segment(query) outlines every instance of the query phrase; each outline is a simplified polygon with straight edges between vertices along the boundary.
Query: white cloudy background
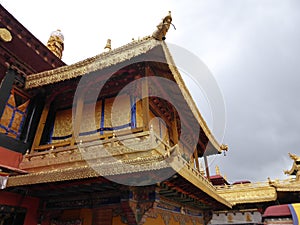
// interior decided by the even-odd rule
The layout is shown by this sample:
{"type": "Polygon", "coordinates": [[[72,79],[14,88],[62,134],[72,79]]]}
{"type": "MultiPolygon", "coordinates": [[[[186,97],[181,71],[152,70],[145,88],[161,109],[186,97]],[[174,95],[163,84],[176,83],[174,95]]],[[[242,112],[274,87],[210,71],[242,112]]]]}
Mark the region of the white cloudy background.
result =
{"type": "MultiPolygon", "coordinates": [[[[197,55],[208,67],[214,76],[223,94],[226,107],[226,115],[227,125],[225,131],[224,139],[219,141],[229,145],[229,151],[226,156],[221,155],[209,157],[211,173],[214,173],[214,165],[219,165],[222,174],[226,174],[230,182],[240,180],[265,181],[268,176],[272,179],[279,178],[288,178],[283,173],[283,169],[290,169],[292,163],[288,156],[288,151],[300,155],[300,28],[300,1],[296,0],[190,0],[180,1],[176,0],[126,1],[117,0],[101,1],[66,1],[61,0],[41,1],[1,0],[1,4],[12,14],[32,33],[42,42],[46,43],[50,33],[58,28],[62,30],[65,37],[65,48],[62,59],[68,64],[99,54],[103,51],[107,38],[112,38],[112,48],[120,47],[134,39],[152,34],[156,26],[167,13],[171,9],[175,30],[171,27],[168,33],[166,41],[183,47],[197,55]]],[[[204,115],[209,122],[209,115],[204,115]]]]}

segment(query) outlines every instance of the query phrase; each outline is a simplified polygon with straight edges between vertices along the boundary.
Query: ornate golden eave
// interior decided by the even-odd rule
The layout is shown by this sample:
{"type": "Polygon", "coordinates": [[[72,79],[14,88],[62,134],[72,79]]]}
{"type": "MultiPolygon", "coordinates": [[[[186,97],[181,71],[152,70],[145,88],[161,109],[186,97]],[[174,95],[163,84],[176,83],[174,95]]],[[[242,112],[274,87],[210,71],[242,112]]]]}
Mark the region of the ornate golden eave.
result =
{"type": "MultiPolygon", "coordinates": [[[[173,171],[172,174],[177,172],[180,176],[189,181],[189,185],[193,185],[206,194],[220,203],[231,208],[231,204],[217,193],[216,188],[198,171],[193,167],[183,158],[177,154],[177,146],[171,149],[163,143],[152,150],[145,152],[132,149],[120,144],[117,138],[116,137],[99,145],[99,140],[93,143],[81,144],[79,148],[77,146],[69,147],[61,147],[55,150],[48,152],[39,152],[25,155],[23,160],[20,166],[24,169],[28,170],[28,174],[9,177],[7,187],[20,186],[35,184],[81,179],[99,177],[126,177],[130,176],[131,178],[140,173],[147,174],[143,176],[146,179],[151,179],[151,175],[155,177],[156,172],[162,171],[163,174],[168,171],[173,171]],[[168,151],[164,152],[167,147],[168,151]]],[[[151,146],[157,141],[146,133],[137,137],[141,138],[138,149],[142,149],[146,146],[151,146]]]]}
{"type": "Polygon", "coordinates": [[[289,179],[285,180],[280,180],[270,181],[270,186],[274,187],[279,192],[299,192],[300,190],[300,181],[295,179],[289,179]]]}
{"type": "Polygon", "coordinates": [[[45,71],[40,73],[34,74],[27,76],[25,86],[26,89],[29,89],[51,84],[78,77],[82,76],[85,74],[99,70],[104,69],[117,64],[131,59],[142,54],[147,52],[151,49],[160,44],[160,42],[150,37],[146,37],[141,40],[135,41],[116,49],[114,49],[108,52],[104,52],[94,57],[89,58],[74,64],[68,66],[64,66],[53,70],[45,71]]]}
{"type": "Polygon", "coordinates": [[[275,201],[277,198],[277,194],[276,189],[275,187],[271,187],[267,182],[263,183],[255,183],[243,184],[239,184],[228,186],[222,186],[218,187],[218,189],[217,193],[233,205],[240,204],[255,203],[266,202],[275,201]]]}
{"type": "MultiPolygon", "coordinates": [[[[99,177],[99,173],[93,168],[88,165],[79,167],[60,169],[56,169],[48,171],[45,171],[16,176],[10,177],[8,181],[7,187],[10,187],[35,184],[62,181],[81,179],[99,177]]],[[[208,182],[206,178],[197,173],[191,168],[186,164],[179,172],[179,174],[189,180],[190,182],[208,195],[229,208],[233,207],[231,203],[217,193],[215,188],[212,184],[208,182]]],[[[144,164],[135,164],[134,168],[137,171],[124,171],[122,164],[114,163],[116,164],[107,164],[105,174],[103,174],[109,176],[114,175],[115,171],[118,171],[118,175],[137,172],[163,169],[169,166],[165,162],[157,163],[148,165],[148,163],[144,164]]],[[[184,161],[179,159],[176,164],[184,161]]]]}

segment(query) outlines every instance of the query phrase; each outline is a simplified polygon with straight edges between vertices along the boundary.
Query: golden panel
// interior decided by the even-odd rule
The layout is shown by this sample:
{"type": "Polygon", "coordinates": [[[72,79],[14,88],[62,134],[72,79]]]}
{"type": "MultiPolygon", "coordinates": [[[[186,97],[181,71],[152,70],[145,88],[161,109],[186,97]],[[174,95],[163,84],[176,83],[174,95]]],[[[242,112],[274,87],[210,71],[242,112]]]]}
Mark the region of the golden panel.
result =
{"type": "Polygon", "coordinates": [[[94,136],[99,134],[96,132],[100,127],[101,113],[102,105],[102,101],[97,101],[96,104],[85,104],[83,108],[82,121],[81,119],[80,129],[80,133],[84,133],[85,135],[83,136],[94,136]],[[92,132],[90,131],[95,131],[95,133],[88,134],[88,132],[92,132]]]}
{"type": "MultiPolygon", "coordinates": [[[[127,94],[122,96],[118,96],[117,98],[111,98],[106,100],[105,109],[105,126],[108,127],[117,127],[125,125],[130,123],[131,121],[131,105],[130,98],[127,94]]],[[[130,129],[130,125],[126,127],[122,129],[130,129]]]]}
{"type": "Polygon", "coordinates": [[[52,139],[53,137],[52,143],[57,143],[63,141],[69,140],[72,133],[72,109],[67,109],[65,110],[60,110],[56,112],[55,120],[54,125],[52,139]],[[56,139],[60,138],[59,139],[59,140],[56,139]]]}
{"type": "Polygon", "coordinates": [[[136,119],[137,127],[142,127],[143,125],[143,115],[142,106],[142,102],[140,101],[139,100],[136,104],[136,119]]]}
{"type": "MultiPolygon", "coordinates": [[[[130,124],[131,120],[131,107],[130,98],[127,94],[122,96],[118,96],[117,105],[115,102],[117,98],[108,98],[99,101],[95,104],[89,103],[84,105],[83,110],[80,126],[80,135],[85,137],[98,136],[102,133],[99,129],[103,128],[103,134],[113,132],[109,128],[114,128],[118,131],[123,130],[127,130],[131,128],[130,124]],[[103,105],[104,100],[104,115],[102,115],[103,105]],[[103,124],[102,124],[101,120],[103,120],[103,124]]],[[[52,138],[52,143],[58,143],[64,141],[70,140],[73,131],[72,128],[72,109],[65,110],[60,110],[56,112],[56,114],[52,138]]]]}

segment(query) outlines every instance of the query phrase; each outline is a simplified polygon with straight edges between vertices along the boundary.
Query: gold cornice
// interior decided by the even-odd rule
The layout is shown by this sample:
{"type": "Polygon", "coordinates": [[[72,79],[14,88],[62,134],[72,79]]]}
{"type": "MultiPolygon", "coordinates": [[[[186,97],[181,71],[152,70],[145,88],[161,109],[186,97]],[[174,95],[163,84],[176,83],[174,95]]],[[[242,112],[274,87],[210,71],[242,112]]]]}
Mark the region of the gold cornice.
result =
{"type": "Polygon", "coordinates": [[[26,79],[25,88],[28,89],[50,84],[74,78],[81,76],[87,73],[92,72],[106,68],[131,59],[142,54],[147,52],[162,42],[150,37],[146,37],[141,40],[132,42],[119,48],[117,48],[108,52],[104,52],[98,55],[68,66],[64,66],[53,70],[45,71],[40,73],[29,75],[26,79]]]}
{"type": "MultiPolygon", "coordinates": [[[[106,142],[101,146],[99,141],[91,142],[86,145],[81,144],[80,150],[76,147],[60,147],[45,152],[26,154],[21,164],[22,168],[28,170],[30,174],[9,177],[7,187],[61,181],[98,177],[103,176],[107,177],[117,175],[126,175],[139,172],[163,170],[167,168],[171,168],[195,186],[212,198],[229,207],[232,205],[218,194],[215,187],[198,171],[191,167],[189,163],[180,156],[177,151],[167,146],[159,147],[156,142],[154,138],[147,139],[148,132],[144,132],[145,137],[141,134],[141,138],[137,143],[136,147],[141,146],[138,151],[119,144],[119,141],[113,139],[106,142]],[[155,149],[148,151],[143,151],[146,145],[147,150],[149,146],[155,146],[155,149]],[[153,141],[156,143],[155,145],[152,145],[153,141]],[[162,153],[160,149],[165,149],[162,153]],[[108,156],[110,160],[106,160],[108,156]]],[[[161,144],[164,145],[163,141],[161,144]]]]}
{"type": "Polygon", "coordinates": [[[146,163],[146,159],[131,160],[120,162],[107,163],[100,165],[88,165],[77,167],[75,162],[72,167],[59,169],[54,169],[47,171],[35,172],[24,175],[20,175],[9,177],[7,187],[44,183],[62,181],[96,177],[105,176],[110,177],[108,176],[131,174],[131,173],[157,170],[167,168],[170,166],[164,161],[159,162],[155,161],[156,157],[154,157],[146,163]],[[128,166],[124,167],[124,164],[133,164],[132,166],[128,166]]]}
{"type": "Polygon", "coordinates": [[[72,180],[79,179],[97,177],[98,175],[95,170],[94,170],[88,166],[84,166],[84,167],[75,168],[61,169],[57,169],[53,170],[34,173],[23,175],[9,177],[7,187],[26,185],[44,183],[60,181],[72,180]]]}
{"type": "Polygon", "coordinates": [[[270,181],[270,186],[275,187],[277,191],[282,192],[299,192],[300,190],[300,181],[296,179],[290,178],[292,179],[280,180],[270,181]]]}
{"type": "Polygon", "coordinates": [[[175,163],[172,163],[172,167],[178,171],[178,175],[179,174],[195,186],[200,189],[211,197],[213,198],[224,205],[230,208],[232,207],[232,204],[226,199],[218,193],[216,187],[215,187],[209,182],[207,178],[206,178],[198,171],[191,167],[190,166],[189,164],[185,163],[184,159],[178,156],[177,158],[177,162],[175,163]],[[182,167],[176,168],[176,164],[179,165],[180,162],[185,164],[186,165],[181,168],[182,167]]]}
{"type": "Polygon", "coordinates": [[[276,188],[272,187],[267,183],[252,183],[248,184],[239,184],[235,185],[218,187],[217,193],[219,194],[233,205],[239,204],[254,203],[265,202],[274,201],[277,199],[277,195],[276,188]]]}

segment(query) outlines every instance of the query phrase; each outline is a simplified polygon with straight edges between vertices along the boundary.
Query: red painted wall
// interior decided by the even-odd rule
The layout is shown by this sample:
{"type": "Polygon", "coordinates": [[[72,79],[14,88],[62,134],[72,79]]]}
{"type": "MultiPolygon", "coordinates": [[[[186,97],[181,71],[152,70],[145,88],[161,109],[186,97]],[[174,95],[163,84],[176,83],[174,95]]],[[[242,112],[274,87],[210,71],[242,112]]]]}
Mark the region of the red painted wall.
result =
{"type": "Polygon", "coordinates": [[[15,152],[13,151],[0,146],[0,165],[2,165],[4,167],[8,166],[9,167],[15,168],[19,168],[19,165],[23,158],[21,153],[15,152]]]}
{"type": "Polygon", "coordinates": [[[5,205],[27,208],[27,211],[24,223],[24,225],[37,225],[38,221],[38,217],[39,199],[37,198],[30,197],[4,191],[0,191],[0,204],[5,205]]]}

